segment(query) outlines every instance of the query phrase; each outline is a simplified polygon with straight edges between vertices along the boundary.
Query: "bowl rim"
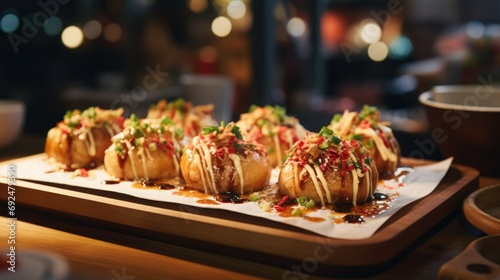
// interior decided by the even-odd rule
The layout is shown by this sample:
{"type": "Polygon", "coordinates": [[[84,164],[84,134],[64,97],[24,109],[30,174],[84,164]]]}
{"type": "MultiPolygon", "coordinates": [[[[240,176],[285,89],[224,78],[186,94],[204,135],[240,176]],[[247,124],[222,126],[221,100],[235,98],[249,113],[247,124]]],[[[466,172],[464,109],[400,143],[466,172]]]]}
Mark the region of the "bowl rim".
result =
{"type": "Polygon", "coordinates": [[[465,216],[469,222],[481,230],[489,234],[499,234],[498,228],[493,229],[489,226],[494,223],[500,225],[500,220],[493,216],[487,213],[481,208],[476,204],[476,198],[479,196],[489,192],[495,191],[496,188],[500,189],[500,184],[494,184],[489,186],[479,189],[470,194],[463,202],[463,211],[465,216]],[[483,223],[488,223],[489,225],[487,226],[483,223]]]}
{"type": "MultiPolygon", "coordinates": [[[[432,100],[432,97],[435,92],[434,90],[429,90],[419,95],[418,99],[420,103],[429,107],[438,108],[448,110],[464,111],[481,112],[500,112],[500,107],[494,107],[474,106],[454,104],[445,103],[439,102],[432,100]]],[[[442,92],[442,94],[451,94],[451,92],[442,92]]],[[[457,86],[456,88],[458,89],[461,87],[457,86]]]]}
{"type": "Polygon", "coordinates": [[[19,112],[23,112],[25,107],[25,105],[23,101],[17,100],[0,100],[0,112],[6,113],[19,112]]]}

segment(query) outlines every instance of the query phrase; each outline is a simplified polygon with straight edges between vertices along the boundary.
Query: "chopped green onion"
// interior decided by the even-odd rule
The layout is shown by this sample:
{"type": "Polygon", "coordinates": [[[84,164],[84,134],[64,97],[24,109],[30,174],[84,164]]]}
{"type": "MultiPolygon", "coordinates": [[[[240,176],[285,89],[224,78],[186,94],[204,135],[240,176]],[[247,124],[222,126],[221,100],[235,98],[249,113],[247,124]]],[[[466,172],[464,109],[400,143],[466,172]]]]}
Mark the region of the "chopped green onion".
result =
{"type": "Polygon", "coordinates": [[[124,149],[123,145],[119,142],[117,143],[115,143],[115,151],[118,153],[120,153],[125,150],[124,149]]]}
{"type": "Polygon", "coordinates": [[[64,116],[64,119],[68,119],[72,117],[73,113],[73,111],[70,110],[66,111],[66,112],[64,116]]]}
{"type": "Polygon", "coordinates": [[[313,199],[310,199],[305,196],[303,196],[296,199],[298,204],[301,206],[306,207],[304,208],[310,209],[314,207],[315,205],[315,203],[313,199]]]}
{"type": "Polygon", "coordinates": [[[315,205],[315,201],[311,199],[304,205],[307,209],[310,209],[314,207],[315,205]]]}
{"type": "Polygon", "coordinates": [[[296,199],[297,203],[302,206],[306,206],[304,205],[308,202],[308,198],[306,196],[302,196],[297,198],[296,199]]]}
{"type": "Polygon", "coordinates": [[[341,143],[341,138],[337,137],[332,135],[331,139],[333,143],[337,145],[341,143]]]}
{"type": "Polygon", "coordinates": [[[77,122],[71,122],[71,120],[68,124],[69,127],[72,128],[76,128],[77,127],[79,123],[77,122]]]}
{"type": "Polygon", "coordinates": [[[172,102],[168,103],[167,108],[172,109],[170,108],[175,108],[175,109],[180,111],[185,105],[186,101],[182,98],[178,98],[172,102]]]}
{"type": "Polygon", "coordinates": [[[249,108],[249,112],[252,112],[257,109],[261,107],[257,106],[259,105],[251,104],[249,108]]]}
{"type": "Polygon", "coordinates": [[[164,118],[161,119],[160,124],[163,125],[172,125],[175,123],[169,118],[164,117],[164,118]]]}
{"type": "Polygon", "coordinates": [[[141,131],[143,130],[137,129],[136,129],[133,134],[134,137],[136,138],[140,138],[145,136],[143,132],[141,131]]]}
{"type": "Polygon", "coordinates": [[[300,207],[296,207],[296,209],[295,207],[291,214],[294,216],[298,216],[302,215],[302,213],[300,207]]]}
{"type": "Polygon", "coordinates": [[[284,108],[280,106],[274,106],[273,110],[273,114],[277,117],[280,122],[284,122],[286,117],[286,113],[285,108],[284,108]]]}
{"type": "Polygon", "coordinates": [[[207,126],[203,128],[202,133],[202,134],[207,135],[213,132],[220,133],[220,131],[218,126],[207,126]]]}
{"type": "Polygon", "coordinates": [[[354,134],[350,136],[350,139],[353,140],[362,141],[363,139],[363,134],[354,134]]]}
{"type": "Polygon", "coordinates": [[[368,116],[372,115],[378,112],[377,108],[372,106],[364,105],[363,108],[359,114],[359,119],[363,120],[365,118],[368,116]]]}
{"type": "Polygon", "coordinates": [[[318,146],[321,150],[325,150],[329,148],[329,145],[327,141],[323,141],[323,142],[318,145],[318,146]]]}
{"type": "Polygon", "coordinates": [[[257,193],[252,193],[248,198],[249,201],[257,201],[262,199],[261,196],[257,193]]]}
{"type": "Polygon", "coordinates": [[[241,140],[242,139],[242,135],[240,131],[240,128],[238,126],[234,125],[231,130],[231,131],[236,137],[236,138],[241,140]]]}
{"type": "Polygon", "coordinates": [[[322,136],[328,136],[328,137],[333,135],[333,130],[332,130],[325,126],[324,125],[320,131],[319,130],[319,135],[322,136]]]}
{"type": "Polygon", "coordinates": [[[260,119],[257,121],[257,125],[260,127],[263,127],[264,125],[269,124],[269,121],[266,119],[260,119]]]}
{"type": "Polygon", "coordinates": [[[184,130],[181,128],[175,128],[174,131],[174,137],[177,138],[182,138],[184,134],[184,130]]]}
{"type": "Polygon", "coordinates": [[[342,117],[342,115],[340,114],[335,114],[332,119],[331,122],[335,122],[335,123],[340,121],[342,117]]]}
{"type": "Polygon", "coordinates": [[[363,143],[363,146],[367,149],[372,149],[374,146],[373,140],[369,139],[371,140],[369,140],[365,143],[363,143]]]}

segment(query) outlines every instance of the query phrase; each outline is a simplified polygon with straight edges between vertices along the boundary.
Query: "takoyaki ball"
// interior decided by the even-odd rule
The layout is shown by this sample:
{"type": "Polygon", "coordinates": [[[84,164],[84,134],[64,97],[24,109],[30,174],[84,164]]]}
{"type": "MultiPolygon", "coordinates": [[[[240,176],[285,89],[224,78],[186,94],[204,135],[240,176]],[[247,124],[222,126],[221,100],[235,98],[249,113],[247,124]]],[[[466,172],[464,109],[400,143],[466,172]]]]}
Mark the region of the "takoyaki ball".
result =
{"type": "Polygon", "coordinates": [[[359,141],[370,153],[376,164],[378,172],[382,175],[390,175],[394,173],[399,165],[401,154],[399,145],[390,127],[385,123],[380,120],[380,113],[376,108],[365,105],[359,113],[346,111],[341,115],[339,114],[334,116],[329,126],[335,133],[345,138],[359,141]]]}
{"type": "Polygon", "coordinates": [[[296,141],[305,136],[306,131],[296,118],[286,115],[285,109],[279,106],[267,106],[261,107],[252,105],[248,113],[241,114],[240,118],[237,124],[241,129],[244,136],[261,144],[265,147],[272,167],[276,167],[280,166],[285,157],[285,153],[296,141]]]}
{"type": "Polygon", "coordinates": [[[113,177],[128,180],[148,180],[172,178],[180,175],[180,171],[179,162],[181,150],[184,144],[185,138],[182,130],[174,126],[172,121],[168,118],[154,119],[139,119],[133,114],[130,119],[125,122],[125,127],[124,131],[113,138],[113,144],[106,150],[104,162],[106,172],[113,177]]]}
{"type": "Polygon", "coordinates": [[[357,140],[346,140],[334,135],[330,129],[325,127],[318,133],[309,133],[301,139],[287,152],[288,156],[283,165],[278,178],[278,185],[280,193],[294,199],[304,196],[315,201],[323,206],[327,203],[351,203],[355,205],[373,200],[373,194],[377,186],[378,174],[374,161],[370,157],[368,151],[361,146],[357,140]]]}
{"type": "Polygon", "coordinates": [[[187,186],[204,192],[214,194],[226,192],[232,192],[242,194],[260,190],[269,184],[271,172],[271,167],[265,151],[258,143],[243,140],[238,127],[233,122],[226,125],[205,127],[203,131],[197,136],[193,138],[191,143],[187,145],[181,158],[181,172],[187,186]]]}
{"type": "Polygon", "coordinates": [[[69,170],[80,168],[92,168],[102,164],[104,159],[104,152],[111,143],[111,138],[122,130],[123,124],[122,109],[112,110],[104,110],[97,107],[91,107],[81,112],[78,110],[68,111],[65,115],[62,121],[58,123],[56,127],[50,129],[47,135],[45,147],[45,154],[54,161],[63,169],[69,170]]]}

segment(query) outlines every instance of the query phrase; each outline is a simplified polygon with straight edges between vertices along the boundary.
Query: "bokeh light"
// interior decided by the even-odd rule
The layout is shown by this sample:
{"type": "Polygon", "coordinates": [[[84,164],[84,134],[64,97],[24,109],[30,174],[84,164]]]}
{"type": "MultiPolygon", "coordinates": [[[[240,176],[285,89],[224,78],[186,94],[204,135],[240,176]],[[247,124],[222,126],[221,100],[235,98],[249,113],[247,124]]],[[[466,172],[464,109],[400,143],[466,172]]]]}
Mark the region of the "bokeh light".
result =
{"type": "Polygon", "coordinates": [[[4,15],[0,21],[0,27],[3,32],[8,33],[14,32],[19,26],[20,21],[17,15],[11,13],[7,13],[9,14],[4,15]]]}
{"type": "Polygon", "coordinates": [[[221,16],[214,19],[211,26],[212,31],[216,36],[220,37],[224,37],[228,35],[231,31],[232,27],[230,20],[225,17],[221,16]]]}
{"type": "Polygon", "coordinates": [[[382,35],[382,31],[380,27],[377,23],[372,20],[367,20],[361,23],[360,33],[359,36],[365,43],[370,44],[374,43],[380,40],[380,39],[382,35]]]}
{"type": "Polygon", "coordinates": [[[240,19],[244,17],[246,12],[246,7],[244,3],[240,0],[234,0],[230,2],[227,7],[227,12],[228,16],[234,19],[240,19]]]}
{"type": "Polygon", "coordinates": [[[485,29],[486,29],[483,23],[479,21],[472,21],[468,23],[467,24],[465,28],[467,34],[470,38],[477,39],[482,37],[485,33],[485,29]]]}
{"type": "Polygon", "coordinates": [[[49,18],[48,18],[43,27],[45,33],[50,36],[54,36],[59,34],[62,30],[63,26],[63,22],[62,21],[59,17],[54,16],[49,18]]]}
{"type": "Polygon", "coordinates": [[[409,38],[403,35],[399,35],[390,45],[389,53],[389,57],[396,59],[403,59],[407,57],[411,54],[413,50],[413,46],[412,43],[409,38]]]}
{"type": "Polygon", "coordinates": [[[207,0],[189,0],[187,5],[190,10],[195,13],[201,13],[205,11],[208,5],[207,0]]]}
{"type": "Polygon", "coordinates": [[[205,63],[214,63],[217,57],[217,52],[215,48],[211,46],[205,46],[200,49],[198,54],[201,61],[205,63]]]}
{"type": "Polygon", "coordinates": [[[371,60],[378,62],[383,61],[388,55],[389,49],[385,43],[378,41],[379,42],[372,43],[368,48],[368,55],[371,60]]]}
{"type": "Polygon", "coordinates": [[[102,31],[102,25],[96,20],[92,20],[88,22],[83,26],[83,32],[86,38],[91,39],[95,39],[99,37],[101,35],[102,31]]]}
{"type": "Polygon", "coordinates": [[[61,39],[63,43],[67,48],[71,48],[71,49],[79,47],[82,43],[83,41],[83,33],[81,29],[79,27],[75,26],[68,26],[68,27],[64,29],[61,35],[61,39]]]}
{"type": "Polygon", "coordinates": [[[305,33],[306,27],[305,23],[302,19],[295,17],[293,18],[291,18],[287,24],[287,30],[289,34],[295,37],[299,37],[303,35],[305,33]]]}
{"type": "Polygon", "coordinates": [[[122,31],[121,26],[115,23],[111,23],[107,25],[104,30],[104,37],[107,41],[112,42],[116,42],[121,38],[122,34],[122,31]]]}

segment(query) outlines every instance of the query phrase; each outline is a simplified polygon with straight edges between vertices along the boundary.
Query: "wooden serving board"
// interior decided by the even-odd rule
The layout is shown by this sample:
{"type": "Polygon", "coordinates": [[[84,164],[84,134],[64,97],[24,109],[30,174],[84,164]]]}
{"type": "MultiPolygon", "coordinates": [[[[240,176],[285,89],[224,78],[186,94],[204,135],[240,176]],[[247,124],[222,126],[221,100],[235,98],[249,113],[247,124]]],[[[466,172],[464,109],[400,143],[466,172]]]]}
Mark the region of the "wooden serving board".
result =
{"type": "MultiPolygon", "coordinates": [[[[461,205],[466,196],[478,188],[479,182],[479,172],[467,166],[452,164],[446,175],[431,194],[404,207],[395,214],[370,238],[359,240],[344,240],[324,237],[292,226],[228,211],[193,207],[171,203],[152,201],[106,191],[90,190],[59,184],[46,184],[17,180],[16,189],[16,205],[28,207],[97,226],[198,249],[281,266],[293,272],[293,267],[299,267],[304,272],[323,274],[358,274],[360,270],[352,268],[362,266],[365,272],[371,269],[376,269],[394,260],[397,256],[431,228],[461,205]]],[[[402,164],[421,165],[430,163],[426,161],[406,160],[402,164]]],[[[7,201],[7,191],[0,191],[0,200],[7,201]]],[[[6,178],[0,178],[0,185],[5,190],[7,183],[6,178]]]]}

